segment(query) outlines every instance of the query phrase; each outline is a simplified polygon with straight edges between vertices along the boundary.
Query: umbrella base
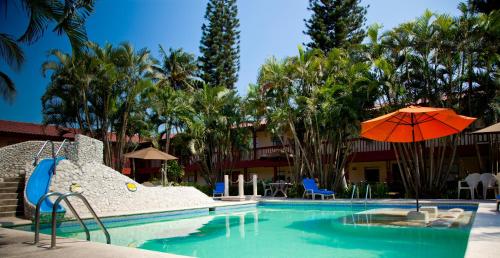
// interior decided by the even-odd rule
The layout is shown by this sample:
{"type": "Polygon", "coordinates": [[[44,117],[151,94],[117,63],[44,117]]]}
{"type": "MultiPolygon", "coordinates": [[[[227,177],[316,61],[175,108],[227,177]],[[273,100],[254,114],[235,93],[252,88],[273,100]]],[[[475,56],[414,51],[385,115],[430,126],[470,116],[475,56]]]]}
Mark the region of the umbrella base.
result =
{"type": "Polygon", "coordinates": [[[416,221],[422,221],[426,223],[429,222],[429,217],[430,217],[428,212],[426,211],[410,211],[407,215],[407,220],[416,221]]]}

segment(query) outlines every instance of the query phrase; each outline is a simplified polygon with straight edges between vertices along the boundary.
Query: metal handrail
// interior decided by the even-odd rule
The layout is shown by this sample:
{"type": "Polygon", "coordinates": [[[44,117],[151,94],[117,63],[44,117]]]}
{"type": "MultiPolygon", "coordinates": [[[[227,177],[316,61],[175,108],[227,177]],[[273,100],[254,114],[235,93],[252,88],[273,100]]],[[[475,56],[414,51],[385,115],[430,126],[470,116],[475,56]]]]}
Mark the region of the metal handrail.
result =
{"type": "MultiPolygon", "coordinates": [[[[40,224],[40,209],[42,204],[44,200],[51,196],[56,196],[54,195],[60,196],[64,194],[57,192],[50,192],[41,197],[37,203],[36,207],[35,218],[35,235],[34,242],[35,244],[39,242],[40,224]]],[[[90,234],[88,229],[81,219],[72,205],[67,199],[64,199],[66,204],[75,216],[82,227],[85,230],[86,236],[87,241],[90,241],[90,234]]],[[[53,206],[56,207],[58,206],[53,206]]]]}
{"type": "Polygon", "coordinates": [[[42,152],[45,148],[48,143],[52,144],[51,145],[52,153],[52,159],[53,157],[55,163],[56,159],[56,155],[55,148],[53,141],[49,140],[48,140],[44,142],[44,143],[38,152],[35,156],[33,165],[36,166],[38,163],[39,156],[40,156],[42,152]]]}
{"type": "Polygon", "coordinates": [[[67,141],[67,139],[64,139],[63,141],[55,153],[56,158],[57,156],[64,145],[67,141]]]}
{"type": "MultiPolygon", "coordinates": [[[[78,197],[86,206],[93,216],[98,225],[100,226],[104,233],[106,237],[106,243],[109,244],[111,243],[109,233],[106,228],[93,209],[85,197],[79,193],[75,192],[71,192],[69,193],[63,194],[59,196],[57,200],[55,201],[52,212],[52,227],[51,248],[55,247],[56,245],[56,230],[57,222],[56,213],[57,207],[62,200],[67,200],[65,199],[69,197],[72,196],[78,197]]],[[[75,216],[78,217],[77,213],[72,209],[71,209],[75,216]]]]}
{"type": "Polygon", "coordinates": [[[351,202],[353,201],[355,192],[357,192],[357,197],[359,200],[359,189],[355,183],[353,186],[353,188],[351,196],[351,202]]]}
{"type": "Polygon", "coordinates": [[[365,197],[365,205],[368,199],[368,195],[371,200],[372,196],[372,192],[370,184],[367,184],[366,188],[365,197]]]}

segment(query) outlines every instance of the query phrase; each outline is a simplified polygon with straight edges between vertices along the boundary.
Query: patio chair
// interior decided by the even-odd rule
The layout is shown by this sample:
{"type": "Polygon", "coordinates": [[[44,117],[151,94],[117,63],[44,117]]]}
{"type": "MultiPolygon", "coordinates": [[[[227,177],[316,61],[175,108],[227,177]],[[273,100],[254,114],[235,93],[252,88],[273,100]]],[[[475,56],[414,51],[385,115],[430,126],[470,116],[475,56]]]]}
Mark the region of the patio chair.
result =
{"type": "Polygon", "coordinates": [[[268,196],[267,193],[267,192],[271,193],[268,195],[272,195],[272,191],[273,193],[271,185],[265,183],[265,181],[262,181],[263,188],[264,194],[263,192],[263,196],[268,196]]]}
{"type": "Polygon", "coordinates": [[[217,182],[215,185],[215,189],[213,191],[213,197],[216,197],[216,195],[220,195],[218,196],[221,197],[224,195],[224,186],[225,188],[224,182],[217,182]]]}
{"type": "Polygon", "coordinates": [[[480,181],[481,181],[479,173],[472,173],[474,174],[470,174],[464,179],[466,180],[460,180],[458,183],[458,195],[457,199],[459,199],[461,190],[465,189],[469,189],[471,193],[471,199],[474,199],[474,192],[478,191],[477,190],[477,187],[480,181]],[[467,185],[468,186],[464,186],[463,183],[466,183],[467,185]]]}
{"type": "Polygon", "coordinates": [[[334,191],[330,191],[326,189],[318,189],[318,187],[315,182],[314,179],[303,179],[302,183],[304,188],[303,199],[307,196],[311,195],[312,199],[315,200],[315,196],[318,195],[322,197],[320,198],[324,201],[325,197],[331,196],[334,200],[335,198],[335,193],[334,191]]]}
{"type": "Polygon", "coordinates": [[[496,177],[493,174],[489,173],[483,173],[482,175],[481,173],[480,179],[482,184],[483,190],[483,199],[486,199],[487,194],[487,190],[495,190],[495,185],[497,181],[496,177]]]}

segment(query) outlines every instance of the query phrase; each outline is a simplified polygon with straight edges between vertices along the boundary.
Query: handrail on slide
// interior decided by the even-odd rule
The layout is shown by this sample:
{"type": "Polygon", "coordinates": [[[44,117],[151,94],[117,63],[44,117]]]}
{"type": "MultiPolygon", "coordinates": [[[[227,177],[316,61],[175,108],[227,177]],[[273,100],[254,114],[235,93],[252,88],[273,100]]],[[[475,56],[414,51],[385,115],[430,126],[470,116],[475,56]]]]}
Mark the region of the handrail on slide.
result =
{"type": "Polygon", "coordinates": [[[48,140],[44,142],[44,143],[40,149],[37,153],[34,158],[34,162],[33,165],[36,166],[37,166],[39,157],[49,142],[51,144],[52,156],[52,157],[54,160],[55,163],[56,157],[55,146],[53,142],[54,141],[48,140]]]}
{"type": "Polygon", "coordinates": [[[64,139],[63,141],[55,153],[56,158],[57,157],[62,148],[67,141],[67,139],[64,139]]]}
{"type": "MultiPolygon", "coordinates": [[[[54,160],[54,164],[57,164],[56,163],[56,159],[59,153],[64,145],[67,141],[67,139],[64,139],[63,141],[57,150],[56,152],[55,147],[55,145],[53,141],[49,140],[45,141],[41,148],[40,149],[35,156],[33,165],[36,166],[37,166],[39,158],[41,154],[49,142],[51,145],[52,159],[54,160]]],[[[53,174],[55,174],[56,166],[57,165],[54,165],[54,169],[53,174]]]]}
{"type": "Polygon", "coordinates": [[[45,199],[51,196],[58,196],[57,200],[55,201],[52,212],[52,223],[51,244],[51,248],[56,247],[56,231],[57,221],[56,214],[57,208],[60,202],[64,200],[67,205],[71,211],[75,216],[82,227],[85,231],[87,241],[90,241],[90,234],[88,229],[83,221],[67,198],[71,196],[78,197],[86,206],[93,216],[93,217],[104,233],[106,237],[106,243],[110,244],[111,242],[109,233],[104,225],[93,209],[90,205],[87,199],[81,194],[76,192],[72,192],[64,194],[57,192],[48,193],[41,197],[37,204],[36,208],[35,219],[35,238],[34,242],[35,244],[39,242],[40,222],[40,209],[41,205],[45,199]]]}

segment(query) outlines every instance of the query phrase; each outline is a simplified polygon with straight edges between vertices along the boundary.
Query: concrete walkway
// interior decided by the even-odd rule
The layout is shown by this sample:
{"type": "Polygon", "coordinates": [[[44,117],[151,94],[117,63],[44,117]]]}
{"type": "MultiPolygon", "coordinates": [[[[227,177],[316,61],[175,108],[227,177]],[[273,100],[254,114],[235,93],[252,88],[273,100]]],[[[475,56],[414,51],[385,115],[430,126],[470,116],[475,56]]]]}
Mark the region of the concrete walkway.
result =
{"type": "Polygon", "coordinates": [[[500,214],[496,210],[496,203],[490,203],[480,202],[472,227],[469,238],[469,240],[465,258],[496,258],[500,257],[500,214]]]}
{"type": "Polygon", "coordinates": [[[188,256],[182,256],[133,248],[117,246],[68,238],[57,238],[57,245],[55,249],[50,249],[50,235],[40,234],[40,244],[33,245],[34,233],[3,228],[0,228],[0,257],[5,258],[86,258],[92,257],[109,258],[135,258],[139,257],[144,258],[180,258],[188,256]]]}

